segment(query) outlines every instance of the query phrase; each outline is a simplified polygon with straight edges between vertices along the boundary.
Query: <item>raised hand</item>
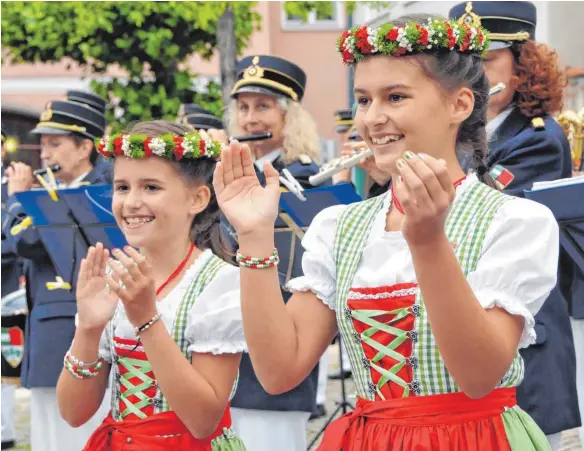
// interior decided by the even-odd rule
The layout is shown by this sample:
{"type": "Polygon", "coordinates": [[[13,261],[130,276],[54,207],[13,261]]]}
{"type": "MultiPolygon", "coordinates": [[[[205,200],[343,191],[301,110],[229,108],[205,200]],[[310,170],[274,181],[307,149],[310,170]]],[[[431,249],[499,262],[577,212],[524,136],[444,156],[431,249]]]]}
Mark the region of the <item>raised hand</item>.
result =
{"type": "Polygon", "coordinates": [[[106,279],[111,291],[115,293],[122,301],[127,318],[134,327],[138,327],[150,321],[157,312],[156,305],[156,290],[151,267],[146,258],[133,248],[127,246],[124,252],[118,249],[113,250],[112,253],[116,260],[110,260],[109,265],[119,280],[109,275],[106,279]]]}
{"type": "Polygon", "coordinates": [[[266,184],[265,188],[261,186],[254,169],[251,153],[248,145],[233,141],[223,151],[221,155],[221,162],[217,164],[214,174],[213,184],[220,208],[236,231],[239,238],[247,234],[259,232],[273,228],[278,212],[278,206],[280,195],[279,173],[266,161],[264,168],[264,173],[266,177],[266,184]]]}
{"type": "Polygon", "coordinates": [[[109,321],[113,316],[118,303],[118,296],[106,288],[106,263],[109,257],[109,253],[100,242],[94,247],[90,247],[86,258],[82,260],[79,272],[76,292],[79,326],[89,330],[103,330],[109,321]]]}
{"type": "Polygon", "coordinates": [[[6,176],[8,180],[7,193],[10,195],[21,192],[27,191],[31,189],[34,181],[32,168],[24,163],[18,162],[13,162],[6,170],[6,176]]]}
{"type": "Polygon", "coordinates": [[[401,177],[396,180],[394,191],[396,197],[403,209],[405,216],[402,226],[402,232],[409,245],[422,245],[429,244],[445,235],[445,222],[450,206],[454,200],[455,190],[444,160],[437,160],[430,156],[423,154],[415,154],[411,152],[406,152],[405,159],[398,160],[397,167],[401,177]]]}

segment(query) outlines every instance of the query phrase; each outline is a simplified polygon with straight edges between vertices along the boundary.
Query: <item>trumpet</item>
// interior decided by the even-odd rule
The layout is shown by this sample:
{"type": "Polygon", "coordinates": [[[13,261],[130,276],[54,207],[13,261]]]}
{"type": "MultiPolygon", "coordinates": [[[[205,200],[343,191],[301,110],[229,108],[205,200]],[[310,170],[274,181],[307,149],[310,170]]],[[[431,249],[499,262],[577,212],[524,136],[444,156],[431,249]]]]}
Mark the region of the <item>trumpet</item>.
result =
{"type": "Polygon", "coordinates": [[[570,144],[573,167],[574,171],[582,171],[582,159],[584,136],[584,108],[578,113],[571,111],[567,111],[563,112],[556,117],[557,122],[562,126],[570,144]]]}
{"type": "MultiPolygon", "coordinates": [[[[351,168],[362,161],[364,159],[373,155],[372,149],[364,148],[362,150],[354,151],[353,155],[349,157],[342,157],[331,160],[330,162],[322,166],[318,174],[309,177],[309,181],[313,186],[317,186],[333,176],[342,170],[351,168]]],[[[505,83],[499,83],[489,90],[489,96],[495,95],[505,89],[505,83]]]]}

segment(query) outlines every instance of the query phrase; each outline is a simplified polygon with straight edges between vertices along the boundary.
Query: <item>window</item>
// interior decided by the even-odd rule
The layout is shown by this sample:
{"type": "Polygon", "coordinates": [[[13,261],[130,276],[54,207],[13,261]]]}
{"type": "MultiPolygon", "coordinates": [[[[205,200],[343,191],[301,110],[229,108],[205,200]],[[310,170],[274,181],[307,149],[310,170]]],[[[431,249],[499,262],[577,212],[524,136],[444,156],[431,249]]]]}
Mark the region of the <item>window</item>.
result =
{"type": "Polygon", "coordinates": [[[322,7],[326,4],[331,8],[321,7],[310,12],[306,21],[303,21],[301,16],[287,13],[283,4],[281,9],[282,21],[282,29],[286,31],[324,30],[332,30],[341,29],[345,26],[344,9],[342,2],[338,1],[332,2],[319,2],[322,7]]]}

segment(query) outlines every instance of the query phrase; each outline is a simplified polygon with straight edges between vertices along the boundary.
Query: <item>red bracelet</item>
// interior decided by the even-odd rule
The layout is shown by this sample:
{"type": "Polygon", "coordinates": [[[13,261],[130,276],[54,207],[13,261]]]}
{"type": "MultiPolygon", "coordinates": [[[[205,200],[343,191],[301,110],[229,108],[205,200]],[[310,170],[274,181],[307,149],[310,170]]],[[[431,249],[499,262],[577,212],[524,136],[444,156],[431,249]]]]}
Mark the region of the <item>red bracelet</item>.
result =
{"type": "Polygon", "coordinates": [[[279,257],[277,249],[274,249],[273,253],[269,257],[261,259],[259,258],[246,256],[242,254],[238,251],[236,256],[236,260],[239,265],[243,267],[254,269],[264,269],[273,267],[278,265],[279,261],[279,257]]]}

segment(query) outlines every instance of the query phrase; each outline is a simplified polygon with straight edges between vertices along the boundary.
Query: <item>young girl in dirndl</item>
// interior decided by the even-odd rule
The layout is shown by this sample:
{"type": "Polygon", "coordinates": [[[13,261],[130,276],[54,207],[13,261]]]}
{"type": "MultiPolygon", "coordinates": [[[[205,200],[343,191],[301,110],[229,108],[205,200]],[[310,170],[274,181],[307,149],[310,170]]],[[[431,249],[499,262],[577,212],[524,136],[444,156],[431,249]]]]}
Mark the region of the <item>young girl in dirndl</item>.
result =
{"type": "Polygon", "coordinates": [[[130,133],[104,138],[98,147],[103,156],[115,158],[112,208],[113,214],[129,245],[122,250],[116,249],[109,253],[100,243],[90,249],[81,266],[77,287],[78,323],[73,343],[66,357],[58,385],[59,408],[64,419],[73,426],[81,425],[93,415],[105,393],[111,368],[112,405],[110,414],[90,438],[84,449],[88,451],[149,450],[204,451],[243,451],[243,445],[231,430],[229,399],[234,390],[241,354],[246,348],[242,327],[238,270],[218,257],[222,252],[219,225],[219,210],[210,179],[223,145],[203,138],[188,127],[164,121],[139,123],[130,133]]]}
{"type": "Polygon", "coordinates": [[[358,397],[355,410],[330,424],[318,450],[371,451],[441,450],[458,451],[523,451],[548,449],[546,438],[529,416],[516,405],[515,390],[523,378],[523,364],[517,350],[534,342],[534,316],[557,280],[558,228],[551,211],[531,201],[509,197],[488,186],[489,178],[484,167],[486,114],[489,86],[480,57],[488,43],[484,30],[445,20],[397,21],[377,28],[359,27],[343,32],[338,45],[344,61],[355,66],[354,92],[358,105],[355,120],[359,133],[374,153],[377,166],[392,173],[393,188],[385,195],[348,206],[331,207],[318,214],[304,237],[303,276],[289,283],[295,294],[286,306],[281,302],[275,266],[278,260],[273,244],[273,227],[280,193],[277,173],[266,164],[267,187],[261,188],[253,171],[249,149],[234,142],[224,152],[213,179],[220,207],[238,233],[244,327],[253,365],[264,387],[272,393],[286,392],[306,376],[339,329],[348,346],[358,397]],[[476,169],[467,175],[459,165],[457,153],[470,152],[476,157],[476,169]]]}

